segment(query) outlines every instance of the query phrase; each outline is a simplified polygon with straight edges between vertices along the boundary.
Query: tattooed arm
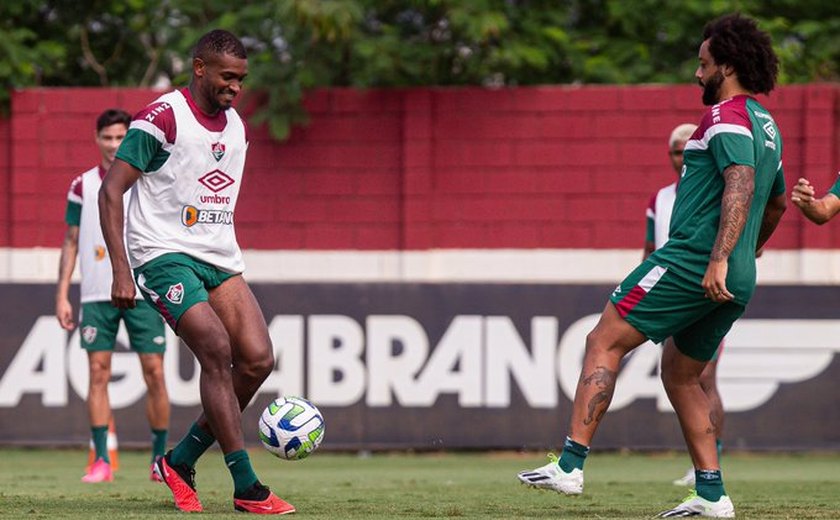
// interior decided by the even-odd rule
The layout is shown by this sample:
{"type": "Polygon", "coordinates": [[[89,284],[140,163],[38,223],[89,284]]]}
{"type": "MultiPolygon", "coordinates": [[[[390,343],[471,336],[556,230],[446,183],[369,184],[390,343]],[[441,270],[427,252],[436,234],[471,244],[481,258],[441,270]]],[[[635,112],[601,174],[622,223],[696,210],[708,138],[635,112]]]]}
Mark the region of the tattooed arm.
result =
{"type": "Polygon", "coordinates": [[[746,223],[754,193],[754,168],[744,165],[733,164],[726,168],[723,173],[725,184],[721,202],[721,212],[718,233],[711,253],[709,263],[702,284],[707,297],[717,302],[731,301],[735,297],[726,289],[726,277],[728,269],[728,258],[738,241],[746,223]]]}

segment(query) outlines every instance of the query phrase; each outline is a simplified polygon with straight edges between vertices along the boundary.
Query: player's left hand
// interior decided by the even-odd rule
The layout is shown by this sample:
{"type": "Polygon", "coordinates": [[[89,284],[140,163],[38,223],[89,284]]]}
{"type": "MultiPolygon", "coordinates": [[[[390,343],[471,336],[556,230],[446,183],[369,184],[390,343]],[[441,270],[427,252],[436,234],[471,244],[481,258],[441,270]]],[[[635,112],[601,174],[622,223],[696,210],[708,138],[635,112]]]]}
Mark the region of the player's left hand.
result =
{"type": "Polygon", "coordinates": [[[730,293],[726,287],[726,278],[728,271],[728,260],[711,260],[708,265],[702,284],[705,291],[705,296],[713,301],[720,303],[730,301],[734,299],[734,295],[730,293]]]}
{"type": "Polygon", "coordinates": [[[815,200],[815,190],[806,178],[799,178],[796,185],[793,188],[791,195],[791,201],[799,207],[803,207],[812,204],[815,200]]]}

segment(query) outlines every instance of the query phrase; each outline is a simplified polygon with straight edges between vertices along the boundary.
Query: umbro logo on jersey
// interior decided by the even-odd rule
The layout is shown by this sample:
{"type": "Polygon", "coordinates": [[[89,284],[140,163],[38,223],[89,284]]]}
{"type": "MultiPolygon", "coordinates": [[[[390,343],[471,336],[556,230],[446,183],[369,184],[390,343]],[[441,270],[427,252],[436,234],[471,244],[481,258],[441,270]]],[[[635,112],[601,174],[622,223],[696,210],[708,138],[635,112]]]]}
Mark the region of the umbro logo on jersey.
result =
{"type": "Polygon", "coordinates": [[[166,294],[166,298],[171,302],[177,305],[179,305],[183,302],[184,290],[183,284],[179,282],[179,283],[170,286],[166,294]]]}
{"type": "Polygon", "coordinates": [[[211,144],[211,150],[212,154],[217,162],[221,160],[225,153],[225,144],[218,142],[211,144]]]}
{"type": "Polygon", "coordinates": [[[206,174],[197,180],[200,183],[215,193],[216,193],[234,184],[234,179],[220,170],[216,169],[206,174]]]}
{"type": "Polygon", "coordinates": [[[772,121],[767,121],[762,127],[765,133],[767,134],[770,139],[775,139],[775,138],[777,134],[775,127],[772,121]]]}

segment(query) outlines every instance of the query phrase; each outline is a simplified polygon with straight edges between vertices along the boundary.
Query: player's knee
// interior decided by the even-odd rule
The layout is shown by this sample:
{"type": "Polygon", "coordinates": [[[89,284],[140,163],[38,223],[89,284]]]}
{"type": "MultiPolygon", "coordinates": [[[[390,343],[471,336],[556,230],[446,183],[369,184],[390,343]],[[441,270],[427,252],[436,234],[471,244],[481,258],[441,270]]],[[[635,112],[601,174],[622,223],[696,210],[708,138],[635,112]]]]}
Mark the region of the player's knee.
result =
{"type": "Polygon", "coordinates": [[[98,386],[107,385],[111,376],[110,366],[111,365],[95,361],[90,363],[89,368],[89,374],[90,384],[93,386],[98,386]]]}
{"type": "Polygon", "coordinates": [[[143,376],[150,390],[154,387],[160,387],[164,385],[164,373],[162,364],[145,364],[143,367],[143,376]]]}
{"type": "Polygon", "coordinates": [[[94,387],[102,387],[107,386],[110,380],[110,371],[101,370],[103,371],[91,371],[90,376],[90,385],[94,387]]]}
{"type": "Polygon", "coordinates": [[[267,355],[257,359],[249,360],[249,362],[242,364],[241,368],[244,375],[250,379],[262,381],[266,379],[274,369],[275,362],[273,354],[270,350],[267,355]]]}
{"type": "Polygon", "coordinates": [[[201,346],[194,350],[199,360],[202,370],[206,372],[219,371],[230,371],[232,364],[232,357],[230,344],[226,336],[222,338],[213,338],[203,342],[201,346]]]}
{"type": "Polygon", "coordinates": [[[613,336],[596,326],[593,330],[588,333],[586,337],[586,355],[598,355],[607,354],[621,357],[626,353],[621,349],[613,336]]]}
{"type": "Polygon", "coordinates": [[[603,336],[600,332],[597,327],[589,332],[586,337],[585,344],[586,352],[587,354],[591,352],[599,351],[604,349],[605,344],[602,340],[603,336]]]}

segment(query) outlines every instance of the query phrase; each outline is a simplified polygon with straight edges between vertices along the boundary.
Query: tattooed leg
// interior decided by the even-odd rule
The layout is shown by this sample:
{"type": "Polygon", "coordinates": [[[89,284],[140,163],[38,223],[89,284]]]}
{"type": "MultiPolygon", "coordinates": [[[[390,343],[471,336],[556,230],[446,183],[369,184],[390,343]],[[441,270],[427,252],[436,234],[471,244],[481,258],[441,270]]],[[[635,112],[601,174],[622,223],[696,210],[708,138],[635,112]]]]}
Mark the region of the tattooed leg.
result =
{"type": "Polygon", "coordinates": [[[607,411],[613,395],[621,360],[626,354],[647,339],[622,318],[612,304],[608,302],[597,325],[587,337],[586,351],[580,377],[577,385],[568,435],[573,440],[585,446],[589,446],[602,418],[607,411]]]}
{"type": "Polygon", "coordinates": [[[598,391],[589,401],[587,405],[588,412],[583,422],[586,426],[594,422],[599,422],[607,410],[612,398],[614,391],[617,373],[599,365],[593,373],[584,378],[582,382],[584,386],[593,386],[598,391]]]}

